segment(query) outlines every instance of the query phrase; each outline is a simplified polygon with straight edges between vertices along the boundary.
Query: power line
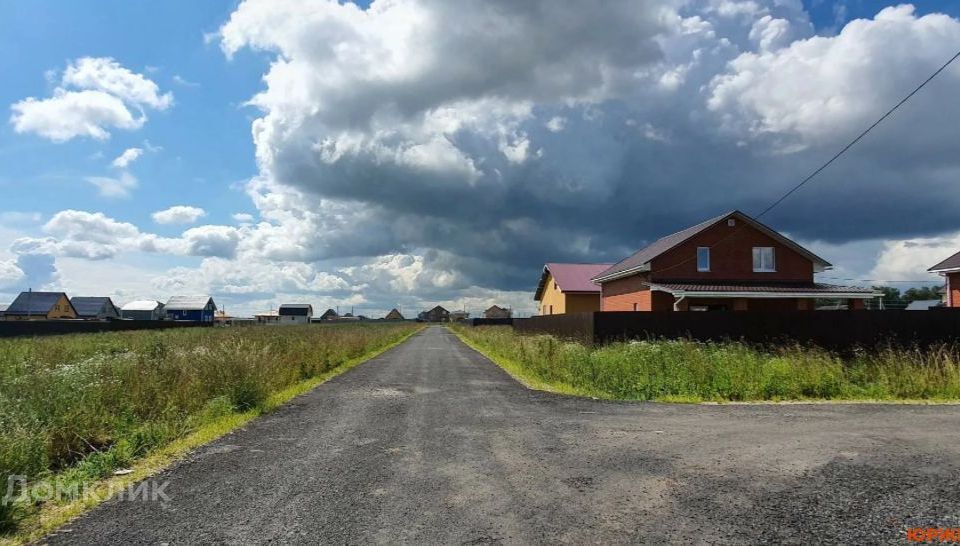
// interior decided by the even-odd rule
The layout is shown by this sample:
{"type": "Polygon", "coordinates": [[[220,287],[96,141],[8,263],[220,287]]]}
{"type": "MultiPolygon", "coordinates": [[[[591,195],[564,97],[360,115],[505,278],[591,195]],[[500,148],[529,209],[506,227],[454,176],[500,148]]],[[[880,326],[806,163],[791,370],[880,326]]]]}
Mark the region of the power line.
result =
{"type": "MultiPolygon", "coordinates": [[[[942,72],[958,58],[960,58],[960,50],[951,57],[920,84],[850,142],[841,149],[825,163],[820,166],[809,175],[753,218],[757,220],[773,209],[827,168],[862,139],[870,132],[915,95],[942,72]]],[[[741,226],[739,224],[735,229],[708,247],[712,249],[720,244],[740,230],[741,226]]],[[[694,260],[695,256],[669,266],[664,269],[672,269],[694,260]]]]}
{"type": "Polygon", "coordinates": [[[948,60],[918,86],[895,105],[876,121],[859,134],[858,136],[845,146],[826,162],[814,171],[808,176],[756,216],[757,219],[763,216],[782,202],[828,167],[842,155],[856,144],[872,130],[898,109],[930,82],[942,72],[960,56],[960,50],[948,60]]]}

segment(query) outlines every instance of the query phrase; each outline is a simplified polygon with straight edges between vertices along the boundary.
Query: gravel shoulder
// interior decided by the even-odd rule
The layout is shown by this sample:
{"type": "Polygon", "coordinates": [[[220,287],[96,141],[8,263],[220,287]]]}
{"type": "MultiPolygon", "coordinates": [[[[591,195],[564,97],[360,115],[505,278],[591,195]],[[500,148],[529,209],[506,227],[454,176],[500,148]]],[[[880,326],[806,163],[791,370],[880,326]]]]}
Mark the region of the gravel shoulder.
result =
{"type": "Polygon", "coordinates": [[[595,543],[904,543],[906,526],[960,527],[960,448],[953,440],[960,424],[960,407],[889,405],[678,405],[595,401],[528,390],[442,327],[433,327],[202,449],[150,480],[164,484],[169,502],[113,499],[43,541],[52,544],[144,543],[456,543],[460,544],[595,543]]]}

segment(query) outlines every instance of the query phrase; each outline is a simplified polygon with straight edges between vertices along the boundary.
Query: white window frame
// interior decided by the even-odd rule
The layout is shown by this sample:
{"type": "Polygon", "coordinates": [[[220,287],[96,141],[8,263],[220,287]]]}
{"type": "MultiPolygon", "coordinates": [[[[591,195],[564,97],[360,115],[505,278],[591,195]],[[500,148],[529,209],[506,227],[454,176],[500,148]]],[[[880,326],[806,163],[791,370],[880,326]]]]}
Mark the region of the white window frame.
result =
{"type": "Polygon", "coordinates": [[[776,258],[775,247],[753,247],[752,251],[753,269],[754,272],[776,272],[776,258]],[[769,255],[768,263],[764,264],[764,256],[769,255]],[[768,254],[763,251],[769,251],[768,254]]]}
{"type": "Polygon", "coordinates": [[[697,247],[697,272],[710,272],[710,247],[697,247]],[[706,262],[705,266],[701,264],[701,251],[705,251],[704,257],[706,262]]]}

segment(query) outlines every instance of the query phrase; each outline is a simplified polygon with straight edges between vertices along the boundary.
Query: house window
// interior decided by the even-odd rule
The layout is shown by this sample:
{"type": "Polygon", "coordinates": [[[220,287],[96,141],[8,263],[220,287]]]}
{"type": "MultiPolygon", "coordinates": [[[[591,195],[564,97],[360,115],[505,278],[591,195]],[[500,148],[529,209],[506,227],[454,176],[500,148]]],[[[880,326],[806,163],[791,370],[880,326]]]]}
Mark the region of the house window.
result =
{"type": "Polygon", "coordinates": [[[710,247],[697,247],[697,270],[700,272],[710,272],[710,247]]]}
{"type": "Polygon", "coordinates": [[[553,313],[553,305],[550,305],[549,308],[549,314],[552,315],[553,313]]]}
{"type": "Polygon", "coordinates": [[[633,310],[635,313],[638,309],[638,305],[637,303],[633,303],[633,310]]]}
{"type": "Polygon", "coordinates": [[[753,272],[776,272],[775,255],[775,249],[772,247],[753,247],[753,272]]]}

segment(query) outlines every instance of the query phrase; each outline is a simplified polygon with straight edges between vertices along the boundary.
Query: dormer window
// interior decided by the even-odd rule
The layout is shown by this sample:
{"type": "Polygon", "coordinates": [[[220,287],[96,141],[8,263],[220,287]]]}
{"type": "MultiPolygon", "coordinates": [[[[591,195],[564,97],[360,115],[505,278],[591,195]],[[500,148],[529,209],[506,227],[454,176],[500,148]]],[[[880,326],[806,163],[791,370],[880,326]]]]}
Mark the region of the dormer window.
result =
{"type": "Polygon", "coordinates": [[[776,272],[775,253],[775,249],[772,247],[755,247],[752,249],[753,253],[753,272],[776,272]]]}
{"type": "Polygon", "coordinates": [[[710,272],[710,247],[697,247],[697,272],[710,272]]]}

